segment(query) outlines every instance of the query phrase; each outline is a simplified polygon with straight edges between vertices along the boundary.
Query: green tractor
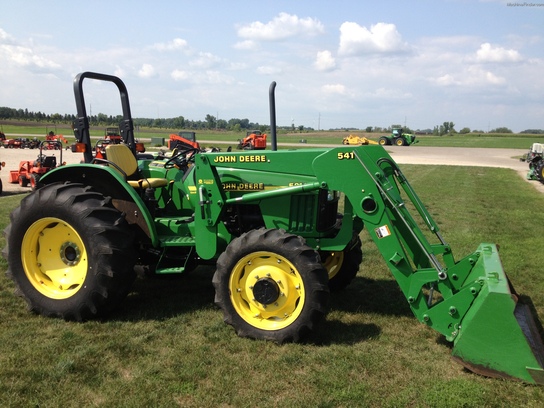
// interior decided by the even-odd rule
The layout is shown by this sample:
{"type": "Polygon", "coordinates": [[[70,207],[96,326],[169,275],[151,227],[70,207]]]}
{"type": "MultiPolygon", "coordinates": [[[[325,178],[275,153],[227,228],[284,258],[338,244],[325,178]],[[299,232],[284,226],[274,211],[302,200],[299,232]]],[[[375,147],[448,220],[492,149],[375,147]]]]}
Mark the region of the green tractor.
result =
{"type": "Polygon", "coordinates": [[[330,291],[346,287],[358,272],[362,259],[360,234],[365,226],[418,320],[453,342],[452,356],[471,371],[489,376],[519,379],[529,383],[544,384],[544,354],[536,317],[517,295],[503,270],[496,245],[485,242],[469,255],[456,259],[437,226],[396,163],[381,145],[350,146],[277,151],[275,131],[274,82],[270,89],[272,150],[212,153],[189,147],[170,157],[137,155],[126,86],[118,77],[84,71],[73,80],[77,111],[75,148],[83,153],[84,163],[62,166],[47,173],[41,180],[42,187],[29,194],[11,214],[3,254],[8,263],[8,273],[34,313],[79,321],[106,315],[130,292],[137,265],[157,275],[183,274],[205,263],[217,266],[213,278],[216,304],[222,309],[224,320],[241,336],[278,342],[299,341],[310,334],[326,313],[330,291]],[[105,158],[93,157],[82,87],[85,78],[110,82],[118,86],[123,110],[122,143],[107,145],[105,158]]]}
{"type": "Polygon", "coordinates": [[[383,145],[387,145],[408,146],[417,143],[415,135],[403,132],[405,131],[401,128],[393,128],[390,136],[380,136],[378,143],[383,146],[383,145]]]}

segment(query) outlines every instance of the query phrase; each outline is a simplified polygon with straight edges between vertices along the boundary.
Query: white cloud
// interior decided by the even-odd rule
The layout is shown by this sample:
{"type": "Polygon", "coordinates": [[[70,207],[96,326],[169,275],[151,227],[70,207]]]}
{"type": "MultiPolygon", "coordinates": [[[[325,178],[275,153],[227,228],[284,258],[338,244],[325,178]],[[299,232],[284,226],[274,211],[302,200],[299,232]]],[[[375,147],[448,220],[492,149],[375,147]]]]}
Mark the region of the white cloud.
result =
{"type": "Polygon", "coordinates": [[[169,51],[182,50],[187,48],[188,44],[186,40],[180,38],[176,38],[171,41],[166,43],[156,43],[151,46],[151,48],[160,51],[169,51]]]}
{"type": "Polygon", "coordinates": [[[314,65],[318,71],[330,71],[336,68],[336,64],[335,60],[330,51],[324,50],[326,51],[318,51],[314,65]]]}
{"type": "Polygon", "coordinates": [[[57,69],[61,67],[60,65],[53,61],[35,54],[33,50],[27,47],[12,45],[0,45],[0,58],[4,64],[11,62],[20,67],[46,69],[57,69]]]}
{"type": "Polygon", "coordinates": [[[338,94],[342,95],[346,94],[346,88],[344,85],[340,84],[326,84],[328,85],[323,85],[321,89],[324,93],[331,94],[338,94]]]}
{"type": "Polygon", "coordinates": [[[171,77],[176,81],[185,81],[189,79],[190,78],[190,74],[186,71],[177,69],[171,72],[171,77]]]}
{"type": "Polygon", "coordinates": [[[353,22],[344,22],[340,28],[340,37],[339,54],[344,55],[357,55],[369,53],[386,53],[405,52],[409,50],[408,46],[402,39],[394,24],[380,23],[371,25],[370,29],[353,22]]]}
{"type": "Polygon", "coordinates": [[[177,70],[177,69],[171,72],[171,76],[174,81],[182,81],[189,82],[193,84],[203,85],[204,84],[231,84],[233,81],[232,77],[225,75],[221,72],[216,70],[193,71],[177,70]]]}
{"type": "Polygon", "coordinates": [[[477,61],[482,62],[515,62],[521,60],[521,56],[518,51],[511,49],[506,49],[502,47],[493,46],[489,43],[482,43],[479,49],[476,53],[476,57],[477,61]]]}
{"type": "Polygon", "coordinates": [[[153,66],[149,64],[143,64],[139,71],[138,72],[138,76],[141,78],[150,78],[156,75],[156,74],[155,70],[153,66]]]}
{"type": "Polygon", "coordinates": [[[460,86],[472,88],[473,87],[484,87],[490,85],[502,85],[506,83],[506,79],[490,71],[482,69],[481,67],[474,65],[475,66],[470,66],[465,69],[461,70],[454,74],[449,73],[431,79],[432,82],[440,86],[460,86]]]}
{"type": "Polygon", "coordinates": [[[192,67],[202,69],[208,69],[218,64],[222,59],[208,52],[200,52],[196,58],[190,60],[189,65],[192,67]]]}
{"type": "Polygon", "coordinates": [[[246,40],[238,42],[232,46],[236,49],[243,50],[254,50],[258,48],[258,43],[254,41],[250,40],[246,40]]]}
{"type": "Polygon", "coordinates": [[[268,66],[259,66],[257,69],[257,73],[264,75],[274,75],[278,74],[282,72],[280,68],[268,66]]]}
{"type": "Polygon", "coordinates": [[[316,35],[324,32],[324,26],[320,21],[309,17],[303,18],[283,12],[282,11],[279,15],[267,23],[256,21],[238,28],[237,33],[239,37],[255,41],[261,40],[264,41],[271,41],[282,40],[299,35],[316,35]]]}
{"type": "Polygon", "coordinates": [[[13,39],[13,37],[5,31],[4,30],[0,28],[0,42],[4,44],[8,44],[12,43],[13,39]]]}

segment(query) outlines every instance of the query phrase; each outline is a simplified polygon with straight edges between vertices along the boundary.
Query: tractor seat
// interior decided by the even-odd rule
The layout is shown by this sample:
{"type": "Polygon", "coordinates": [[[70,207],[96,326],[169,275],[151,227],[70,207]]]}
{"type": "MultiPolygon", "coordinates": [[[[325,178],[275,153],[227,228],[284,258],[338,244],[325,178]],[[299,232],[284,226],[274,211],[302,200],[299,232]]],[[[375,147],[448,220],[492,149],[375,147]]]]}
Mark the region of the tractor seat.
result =
{"type": "MultiPolygon", "coordinates": [[[[116,170],[121,169],[125,178],[132,176],[137,172],[138,166],[136,158],[130,150],[127,145],[121,144],[111,144],[106,147],[106,156],[109,162],[111,162],[119,167],[119,169],[113,166],[116,170]]],[[[128,184],[135,188],[140,188],[142,189],[164,187],[168,184],[168,180],[164,178],[144,178],[136,180],[127,180],[128,184]]]]}
{"type": "Polygon", "coordinates": [[[44,159],[43,163],[43,167],[50,168],[55,168],[56,166],[56,157],[54,156],[48,156],[44,159]]]}

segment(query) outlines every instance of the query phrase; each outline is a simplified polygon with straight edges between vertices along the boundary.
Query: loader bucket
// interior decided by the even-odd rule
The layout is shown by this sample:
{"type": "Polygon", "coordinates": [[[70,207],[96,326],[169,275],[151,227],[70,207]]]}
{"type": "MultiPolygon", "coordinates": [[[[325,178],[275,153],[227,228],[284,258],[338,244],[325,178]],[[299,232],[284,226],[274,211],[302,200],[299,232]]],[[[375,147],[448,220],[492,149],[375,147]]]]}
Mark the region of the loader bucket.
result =
{"type": "Polygon", "coordinates": [[[473,372],[484,376],[515,379],[534,384],[544,384],[544,347],[540,333],[541,327],[540,323],[527,304],[523,304],[515,292],[503,270],[496,246],[491,244],[481,244],[478,249],[481,255],[466,282],[477,281],[482,285],[481,290],[463,319],[454,343],[452,355],[455,360],[473,372]]]}

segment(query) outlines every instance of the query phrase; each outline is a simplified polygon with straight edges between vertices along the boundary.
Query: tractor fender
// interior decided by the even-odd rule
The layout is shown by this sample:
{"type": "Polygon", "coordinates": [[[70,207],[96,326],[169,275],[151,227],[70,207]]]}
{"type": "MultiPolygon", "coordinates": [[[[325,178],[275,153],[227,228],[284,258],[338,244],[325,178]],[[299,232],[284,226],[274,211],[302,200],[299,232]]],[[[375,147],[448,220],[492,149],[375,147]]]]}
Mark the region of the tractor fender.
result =
{"type": "Polygon", "coordinates": [[[87,186],[91,186],[95,190],[107,197],[111,197],[113,206],[125,214],[127,221],[131,224],[136,224],[149,239],[154,247],[159,247],[159,241],[153,218],[144,202],[136,190],[128,184],[118,172],[110,167],[93,164],[82,164],[65,165],[58,167],[48,172],[40,178],[40,183],[45,185],[60,182],[65,182],[80,183],[87,186]]]}

